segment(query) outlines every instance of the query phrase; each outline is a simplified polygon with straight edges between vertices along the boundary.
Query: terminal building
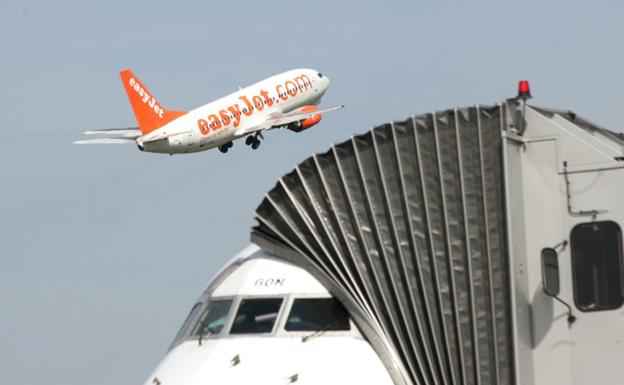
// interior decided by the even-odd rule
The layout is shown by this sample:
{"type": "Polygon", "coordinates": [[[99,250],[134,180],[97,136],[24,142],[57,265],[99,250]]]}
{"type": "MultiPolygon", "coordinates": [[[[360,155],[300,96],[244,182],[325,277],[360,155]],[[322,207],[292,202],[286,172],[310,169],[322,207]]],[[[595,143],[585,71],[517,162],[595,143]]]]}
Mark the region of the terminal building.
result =
{"type": "Polygon", "coordinates": [[[624,382],[624,297],[621,224],[624,220],[624,206],[620,203],[624,182],[624,137],[572,112],[526,105],[527,88],[519,96],[496,105],[451,109],[390,122],[329,148],[327,152],[311,156],[277,181],[256,210],[257,226],[252,229],[251,246],[233,259],[211,282],[193,308],[164,359],[145,384],[180,385],[207,384],[402,384],[616,385],[624,382]]]}

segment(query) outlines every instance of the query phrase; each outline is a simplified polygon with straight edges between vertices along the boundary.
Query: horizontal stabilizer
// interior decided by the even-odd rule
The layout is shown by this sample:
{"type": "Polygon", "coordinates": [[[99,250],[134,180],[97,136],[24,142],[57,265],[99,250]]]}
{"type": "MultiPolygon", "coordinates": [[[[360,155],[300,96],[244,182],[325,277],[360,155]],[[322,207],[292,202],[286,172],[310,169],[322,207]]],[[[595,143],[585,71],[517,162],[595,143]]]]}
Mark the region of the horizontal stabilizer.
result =
{"type": "Polygon", "coordinates": [[[132,144],[136,143],[134,139],[124,138],[98,138],[100,139],[81,140],[72,142],[75,144],[132,144]]]}
{"type": "Polygon", "coordinates": [[[130,127],[128,128],[115,128],[107,129],[89,130],[84,132],[83,134],[88,135],[120,135],[126,138],[138,138],[141,134],[141,130],[137,127],[130,127]]]}

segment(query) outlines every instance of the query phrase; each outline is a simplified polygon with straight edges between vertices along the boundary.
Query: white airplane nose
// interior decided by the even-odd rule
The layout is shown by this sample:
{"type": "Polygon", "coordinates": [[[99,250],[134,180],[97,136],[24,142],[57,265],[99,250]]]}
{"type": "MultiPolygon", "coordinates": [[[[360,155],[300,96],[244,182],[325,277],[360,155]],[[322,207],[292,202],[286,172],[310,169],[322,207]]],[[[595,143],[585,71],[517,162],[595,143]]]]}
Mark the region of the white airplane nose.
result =
{"type": "Polygon", "coordinates": [[[320,80],[321,85],[323,92],[326,92],[328,89],[331,81],[330,80],[326,75],[323,75],[323,76],[320,80]]]}

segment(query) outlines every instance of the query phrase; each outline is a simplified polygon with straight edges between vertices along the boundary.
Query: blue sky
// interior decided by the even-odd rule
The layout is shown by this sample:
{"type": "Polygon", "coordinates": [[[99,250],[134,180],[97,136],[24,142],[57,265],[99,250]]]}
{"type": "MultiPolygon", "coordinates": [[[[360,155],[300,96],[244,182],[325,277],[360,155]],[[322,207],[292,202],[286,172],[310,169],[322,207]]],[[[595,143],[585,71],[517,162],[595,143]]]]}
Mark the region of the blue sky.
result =
{"type": "Polygon", "coordinates": [[[329,1],[197,2],[108,2],[5,1],[0,4],[0,133],[0,382],[13,385],[43,383],[68,385],[141,384],[164,354],[193,301],[219,268],[248,243],[254,210],[276,179],[309,155],[378,124],[437,109],[478,104],[490,104],[515,95],[517,80],[530,79],[536,105],[570,108],[611,129],[622,132],[620,112],[624,103],[622,24],[623,6],[620,2],[542,1],[506,2],[485,1],[407,2],[329,1]],[[254,152],[239,142],[226,156],[216,151],[173,157],[139,152],[134,146],[72,146],[83,130],[136,125],[117,73],[125,67],[130,67],[168,109],[190,109],[283,70],[300,67],[318,68],[333,80],[322,105],[347,104],[346,109],[326,115],[320,125],[304,133],[270,132],[259,150],[254,152]]]}

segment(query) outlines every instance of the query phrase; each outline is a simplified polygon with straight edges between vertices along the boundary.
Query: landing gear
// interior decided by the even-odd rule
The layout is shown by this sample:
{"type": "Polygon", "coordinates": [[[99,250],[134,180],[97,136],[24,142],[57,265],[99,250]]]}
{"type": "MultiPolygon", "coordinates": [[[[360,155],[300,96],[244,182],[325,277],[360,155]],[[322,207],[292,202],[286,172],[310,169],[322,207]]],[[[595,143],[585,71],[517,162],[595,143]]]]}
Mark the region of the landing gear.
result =
{"type": "Polygon", "coordinates": [[[258,131],[255,135],[249,135],[246,139],[245,141],[246,145],[251,146],[251,148],[255,150],[259,147],[261,143],[259,138],[263,138],[262,134],[258,131]]]}
{"type": "Polygon", "coordinates": [[[229,149],[233,147],[233,142],[230,141],[230,142],[224,144],[220,146],[218,146],[219,151],[223,153],[227,153],[229,149]]]}

